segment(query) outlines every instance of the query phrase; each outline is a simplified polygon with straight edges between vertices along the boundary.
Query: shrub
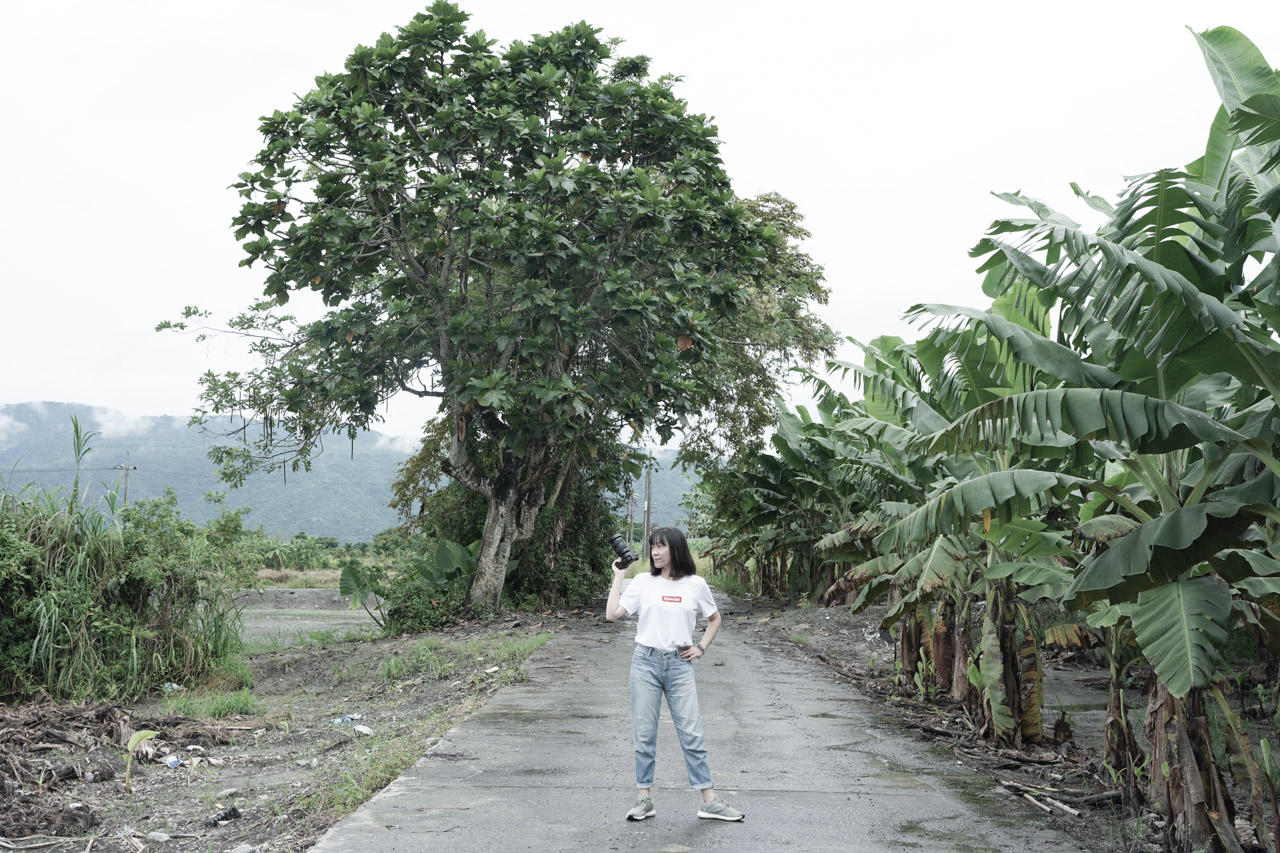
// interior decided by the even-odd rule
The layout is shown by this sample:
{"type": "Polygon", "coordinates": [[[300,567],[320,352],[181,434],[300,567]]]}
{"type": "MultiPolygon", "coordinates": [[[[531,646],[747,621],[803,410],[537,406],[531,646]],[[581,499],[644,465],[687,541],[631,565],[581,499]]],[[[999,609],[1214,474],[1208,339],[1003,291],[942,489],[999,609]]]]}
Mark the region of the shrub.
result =
{"type": "Polygon", "coordinates": [[[480,606],[465,603],[465,585],[458,584],[443,592],[431,592],[424,586],[416,572],[402,572],[382,589],[382,604],[385,614],[384,630],[387,634],[416,633],[434,630],[460,621],[483,617],[487,611],[480,606]]]}
{"type": "MultiPolygon", "coordinates": [[[[222,549],[210,543],[203,529],[180,517],[172,490],[163,497],[124,508],[117,520],[81,499],[78,478],[72,490],[0,492],[0,698],[23,698],[42,688],[56,699],[78,700],[93,694],[103,699],[130,700],[168,681],[189,685],[210,673],[239,647],[239,613],[225,579],[222,549]]],[[[77,461],[87,453],[89,437],[73,422],[77,461]]],[[[114,493],[106,496],[107,510],[114,508],[114,493]]]]}

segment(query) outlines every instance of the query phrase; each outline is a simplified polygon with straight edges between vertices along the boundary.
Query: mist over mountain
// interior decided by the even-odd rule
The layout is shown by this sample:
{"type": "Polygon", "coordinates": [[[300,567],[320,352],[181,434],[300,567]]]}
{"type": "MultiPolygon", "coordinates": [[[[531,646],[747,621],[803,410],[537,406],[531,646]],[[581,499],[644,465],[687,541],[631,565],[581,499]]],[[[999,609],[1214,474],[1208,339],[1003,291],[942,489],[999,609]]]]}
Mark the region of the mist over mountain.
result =
{"type": "MultiPolygon", "coordinates": [[[[187,426],[186,416],[136,416],[101,407],[56,401],[0,405],[0,488],[14,493],[26,488],[71,488],[76,472],[72,436],[72,416],[78,418],[82,430],[99,433],[90,442],[91,450],[82,462],[80,487],[90,501],[101,499],[113,488],[123,502],[126,458],[129,464],[128,501],[159,497],[172,485],[184,516],[202,524],[217,512],[203,497],[208,492],[226,492],[229,507],[251,507],[245,526],[263,528],[268,535],[288,539],[300,531],[350,542],[365,541],[397,523],[396,513],[387,506],[398,466],[416,449],[416,442],[369,431],[352,443],[336,437],[314,461],[310,472],[252,476],[239,490],[218,481],[213,464],[206,456],[209,446],[227,441],[187,426]]],[[[679,502],[692,483],[684,473],[671,469],[675,450],[665,447],[652,452],[660,465],[654,476],[653,520],[657,524],[675,524],[686,515],[679,502]]],[[[636,525],[642,520],[643,480],[637,482],[636,525]]]]}

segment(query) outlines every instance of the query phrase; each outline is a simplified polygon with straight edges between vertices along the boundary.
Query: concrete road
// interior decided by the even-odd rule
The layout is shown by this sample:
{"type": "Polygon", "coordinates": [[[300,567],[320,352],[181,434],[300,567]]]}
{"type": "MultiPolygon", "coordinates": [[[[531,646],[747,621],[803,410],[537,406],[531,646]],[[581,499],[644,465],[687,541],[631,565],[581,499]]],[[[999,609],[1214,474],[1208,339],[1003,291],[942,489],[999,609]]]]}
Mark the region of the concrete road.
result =
{"type": "Polygon", "coordinates": [[[1053,829],[1051,820],[957,763],[949,753],[935,750],[887,726],[876,707],[820,666],[784,658],[763,644],[749,642],[730,612],[712,652],[695,664],[713,777],[723,799],[747,814],[742,824],[696,819],[699,795],[689,790],[676,736],[664,709],[659,738],[654,818],[631,824],[623,817],[635,800],[627,678],[635,626],[632,620],[590,632],[563,633],[541,649],[527,664],[531,680],[498,692],[483,709],[457,726],[413,768],[328,832],[312,849],[319,853],[451,851],[736,851],[1075,851],[1083,848],[1053,829]]]}

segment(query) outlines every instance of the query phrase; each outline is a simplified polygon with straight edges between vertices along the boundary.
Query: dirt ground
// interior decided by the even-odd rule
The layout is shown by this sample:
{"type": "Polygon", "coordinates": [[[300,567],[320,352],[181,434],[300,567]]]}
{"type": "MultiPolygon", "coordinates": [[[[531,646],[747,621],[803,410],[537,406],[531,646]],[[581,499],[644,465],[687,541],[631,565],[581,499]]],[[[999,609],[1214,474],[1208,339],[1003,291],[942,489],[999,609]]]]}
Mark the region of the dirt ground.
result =
{"type": "MultiPolygon", "coordinates": [[[[423,754],[448,728],[482,705],[495,690],[520,678],[519,666],[502,650],[541,635],[602,630],[599,607],[535,615],[519,614],[424,636],[342,642],[329,631],[301,645],[289,645],[247,656],[259,712],[205,720],[165,714],[175,700],[157,697],[126,709],[97,706],[73,708],[33,704],[0,710],[0,745],[27,762],[23,783],[0,793],[0,848],[125,853],[147,850],[210,853],[282,853],[305,850],[330,825],[423,754]],[[148,729],[160,732],[140,749],[145,754],[132,768],[132,793],[125,792],[123,746],[132,732],[148,729]],[[56,816],[57,827],[29,819],[19,834],[23,815],[33,818],[56,816]]],[[[877,628],[879,615],[874,610],[851,616],[846,608],[786,607],[766,602],[737,602],[726,610],[725,627],[786,654],[810,658],[859,684],[889,719],[938,746],[940,761],[958,761],[991,774],[993,779],[1081,792],[1096,791],[1087,749],[1042,750],[1032,761],[976,748],[955,712],[939,711],[892,694],[882,677],[892,674],[893,652],[877,628]]],[[[1103,852],[1158,849],[1150,830],[1118,820],[1104,807],[1084,809],[1084,818],[1028,810],[1028,819],[1045,820],[1077,837],[1085,849],[1103,852]]],[[[1098,696],[1072,695],[1086,707],[1098,696]]],[[[14,771],[0,767],[0,778],[13,778],[14,771]]]]}

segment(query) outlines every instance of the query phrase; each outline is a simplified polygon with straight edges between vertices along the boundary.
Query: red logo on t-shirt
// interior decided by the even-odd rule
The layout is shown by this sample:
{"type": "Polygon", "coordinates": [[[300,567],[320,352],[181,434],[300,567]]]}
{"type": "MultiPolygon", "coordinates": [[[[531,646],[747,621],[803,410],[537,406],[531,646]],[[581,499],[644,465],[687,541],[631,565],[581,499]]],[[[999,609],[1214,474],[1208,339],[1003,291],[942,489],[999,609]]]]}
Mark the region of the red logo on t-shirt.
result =
{"type": "Polygon", "coordinates": [[[682,603],[682,597],[678,596],[673,596],[665,595],[661,597],[664,602],[678,603],[682,603]]]}

